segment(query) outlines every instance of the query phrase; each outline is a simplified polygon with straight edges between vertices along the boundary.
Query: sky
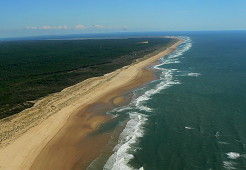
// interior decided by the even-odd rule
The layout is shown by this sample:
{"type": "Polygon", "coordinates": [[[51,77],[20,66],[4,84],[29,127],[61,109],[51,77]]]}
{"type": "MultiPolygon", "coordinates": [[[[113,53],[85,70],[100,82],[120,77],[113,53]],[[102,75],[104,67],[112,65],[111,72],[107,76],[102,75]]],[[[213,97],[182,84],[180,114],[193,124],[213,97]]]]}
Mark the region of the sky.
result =
{"type": "Polygon", "coordinates": [[[217,30],[246,30],[246,0],[0,0],[0,38],[28,36],[47,35],[72,34],[89,33],[123,32],[154,31],[194,31],[217,30]]]}

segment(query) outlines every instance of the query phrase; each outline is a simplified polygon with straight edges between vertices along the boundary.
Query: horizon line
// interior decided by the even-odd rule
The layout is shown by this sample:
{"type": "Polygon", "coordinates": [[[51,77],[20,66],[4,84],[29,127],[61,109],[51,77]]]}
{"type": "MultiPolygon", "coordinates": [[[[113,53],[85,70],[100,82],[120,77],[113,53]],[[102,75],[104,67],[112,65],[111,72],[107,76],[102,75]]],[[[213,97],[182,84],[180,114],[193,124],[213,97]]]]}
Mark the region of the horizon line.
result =
{"type": "MultiPolygon", "coordinates": [[[[85,35],[83,36],[90,35],[102,35],[123,34],[140,33],[148,33],[169,32],[203,32],[223,32],[240,31],[246,31],[246,29],[239,29],[237,30],[184,30],[180,31],[175,30],[171,31],[138,31],[120,32],[94,32],[82,33],[60,34],[56,34],[38,35],[31,35],[23,36],[5,37],[0,37],[0,41],[15,40],[22,40],[20,39],[27,40],[36,40],[31,38],[37,38],[57,36],[72,36],[85,35]]],[[[86,38],[85,36],[84,38],[86,38]]],[[[88,36],[87,38],[89,38],[88,36]]]]}

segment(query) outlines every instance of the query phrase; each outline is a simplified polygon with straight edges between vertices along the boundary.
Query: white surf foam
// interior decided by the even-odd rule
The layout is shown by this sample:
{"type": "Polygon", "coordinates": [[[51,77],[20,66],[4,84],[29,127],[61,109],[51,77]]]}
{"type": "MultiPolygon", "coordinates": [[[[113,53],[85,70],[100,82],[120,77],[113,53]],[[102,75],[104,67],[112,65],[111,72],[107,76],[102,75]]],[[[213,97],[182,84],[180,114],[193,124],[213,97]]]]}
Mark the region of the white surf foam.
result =
{"type": "MultiPolygon", "coordinates": [[[[133,108],[131,107],[126,106],[126,107],[117,108],[114,110],[112,111],[120,112],[130,110],[133,108]]],[[[109,111],[109,113],[110,113],[110,112],[109,111]]]]}
{"type": "Polygon", "coordinates": [[[191,130],[195,129],[194,128],[186,126],[185,129],[191,130]]]}
{"type": "Polygon", "coordinates": [[[229,143],[228,142],[218,141],[219,144],[228,145],[229,143]]]}
{"type": "Polygon", "coordinates": [[[189,73],[186,75],[190,76],[197,77],[201,75],[200,73],[189,73]]]}
{"type": "Polygon", "coordinates": [[[161,75],[160,81],[155,87],[151,89],[146,91],[144,94],[133,101],[134,106],[135,106],[141,111],[151,112],[153,110],[145,105],[146,101],[148,101],[153,95],[158,93],[164,89],[165,89],[175,84],[181,84],[177,81],[173,80],[173,72],[177,70],[175,69],[168,69],[170,70],[164,69],[161,75]]]}
{"type": "Polygon", "coordinates": [[[117,170],[124,170],[133,169],[128,163],[133,157],[132,153],[140,149],[136,145],[138,141],[144,134],[144,126],[149,118],[145,113],[150,113],[154,110],[146,105],[146,101],[150,100],[152,96],[169,87],[176,84],[181,84],[177,80],[173,80],[173,74],[179,70],[175,69],[166,69],[160,67],[165,64],[175,63],[179,63],[178,59],[175,59],[191,48],[192,44],[190,38],[186,37],[181,37],[185,42],[179,46],[176,51],[175,51],[165,58],[160,60],[161,63],[153,67],[161,71],[160,79],[153,82],[154,87],[151,89],[143,89],[146,90],[142,95],[138,97],[130,103],[130,107],[121,108],[117,110],[117,112],[131,110],[128,108],[132,108],[137,111],[129,113],[130,119],[127,124],[126,127],[120,135],[118,145],[113,149],[114,153],[110,157],[106,163],[104,167],[105,170],[110,170],[108,169],[117,170]]]}
{"type": "Polygon", "coordinates": [[[225,154],[227,155],[229,159],[236,159],[240,157],[241,155],[238,153],[234,152],[230,152],[225,154]]]}
{"type": "Polygon", "coordinates": [[[229,169],[227,170],[237,169],[234,167],[236,163],[231,161],[223,161],[224,168],[229,169]]]}
{"type": "Polygon", "coordinates": [[[133,157],[134,156],[127,151],[134,149],[134,150],[139,149],[135,146],[133,146],[137,141],[140,137],[142,137],[144,133],[143,126],[147,120],[147,116],[140,113],[134,112],[135,113],[130,113],[130,119],[127,124],[125,129],[124,129],[119,138],[119,143],[114,149],[114,154],[110,156],[109,160],[107,162],[104,167],[105,170],[125,170],[131,169],[133,168],[128,165],[128,163],[133,157]]]}
{"type": "Polygon", "coordinates": [[[215,136],[217,139],[220,135],[220,133],[218,132],[216,132],[215,136]]]}

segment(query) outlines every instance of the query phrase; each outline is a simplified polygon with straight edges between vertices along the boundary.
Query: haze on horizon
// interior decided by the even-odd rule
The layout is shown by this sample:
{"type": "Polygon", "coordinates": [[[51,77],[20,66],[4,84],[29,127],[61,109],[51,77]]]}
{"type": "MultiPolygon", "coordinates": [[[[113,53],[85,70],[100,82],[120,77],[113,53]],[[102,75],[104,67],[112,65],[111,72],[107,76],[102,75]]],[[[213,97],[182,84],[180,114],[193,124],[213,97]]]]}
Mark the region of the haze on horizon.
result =
{"type": "Polygon", "coordinates": [[[49,35],[66,34],[93,33],[147,31],[201,31],[210,30],[246,30],[246,0],[241,0],[234,1],[230,0],[208,0],[204,1],[200,0],[148,0],[72,0],[45,0],[39,1],[27,0],[23,1],[17,0],[4,0],[0,2],[0,38],[27,36],[49,35]]]}

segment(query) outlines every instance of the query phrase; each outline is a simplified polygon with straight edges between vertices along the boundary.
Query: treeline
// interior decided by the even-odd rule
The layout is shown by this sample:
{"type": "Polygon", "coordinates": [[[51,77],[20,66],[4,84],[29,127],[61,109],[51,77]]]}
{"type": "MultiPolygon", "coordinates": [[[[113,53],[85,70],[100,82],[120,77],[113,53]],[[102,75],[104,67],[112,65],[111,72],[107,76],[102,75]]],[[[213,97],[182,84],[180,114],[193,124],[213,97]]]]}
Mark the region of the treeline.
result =
{"type": "Polygon", "coordinates": [[[55,40],[33,41],[22,41],[0,42],[0,118],[4,118],[8,116],[16,113],[28,107],[32,106],[32,101],[51,93],[59,91],[69,86],[73,85],[90,77],[99,76],[113,71],[121,67],[129,64],[138,58],[140,58],[149,53],[153,52],[161,47],[166,46],[175,41],[174,39],[164,38],[132,38],[128,39],[108,39],[74,40],[55,40]]]}

